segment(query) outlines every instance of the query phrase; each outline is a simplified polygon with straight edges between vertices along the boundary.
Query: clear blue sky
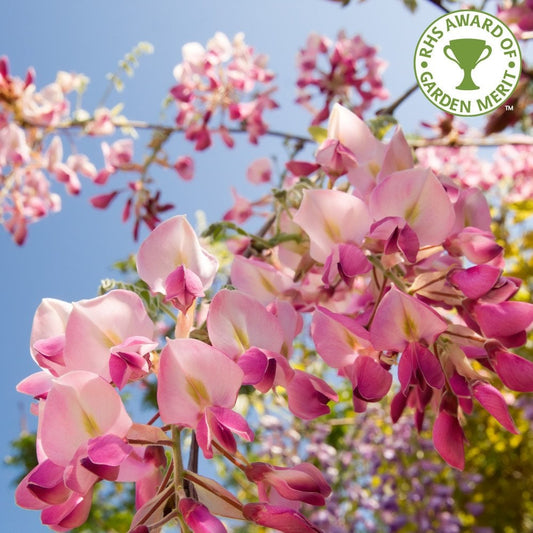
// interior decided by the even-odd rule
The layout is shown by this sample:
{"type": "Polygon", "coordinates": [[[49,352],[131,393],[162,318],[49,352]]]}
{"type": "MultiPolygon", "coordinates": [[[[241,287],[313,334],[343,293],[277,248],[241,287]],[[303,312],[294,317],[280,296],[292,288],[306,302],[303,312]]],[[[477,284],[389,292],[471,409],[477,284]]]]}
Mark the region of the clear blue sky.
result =
{"type": "MultiPolygon", "coordinates": [[[[415,16],[409,13],[400,0],[369,0],[343,8],[325,0],[245,0],[188,2],[168,0],[149,2],[137,0],[56,0],[52,2],[12,0],[4,3],[0,23],[0,54],[8,55],[13,73],[22,77],[30,64],[36,68],[38,87],[53,81],[58,70],[83,72],[92,79],[85,101],[88,109],[98,101],[106,85],[105,74],[115,69],[118,60],[140,40],[150,41],[155,47],[155,54],[143,58],[134,78],[127,81],[125,92],[111,99],[110,104],[126,101],[125,114],[132,119],[157,120],[162,100],[173,83],[172,68],[180,61],[182,45],[190,40],[205,43],[218,29],[231,36],[240,31],[245,32],[247,42],[270,56],[270,67],[278,73],[280,111],[273,113],[269,121],[273,129],[304,133],[310,116],[294,107],[295,55],[312,30],[332,37],[343,27],[349,36],[360,33],[368,43],[379,46],[380,54],[390,63],[385,75],[386,84],[394,98],[413,83],[412,58],[418,37],[426,26],[442,12],[423,0],[415,16]]],[[[16,247],[6,232],[0,231],[0,269],[2,284],[2,306],[0,327],[3,349],[0,396],[4,420],[0,443],[0,456],[9,452],[8,442],[19,434],[22,412],[32,428],[36,421],[28,413],[29,402],[15,391],[16,383],[37,369],[29,355],[28,342],[34,311],[43,297],[53,297],[71,301],[94,296],[100,280],[113,275],[109,265],[137,249],[131,238],[131,226],[119,223],[119,205],[103,213],[88,206],[89,186],[79,198],[63,197],[63,211],[31,226],[27,243],[21,248],[16,247]]],[[[171,173],[161,175],[166,198],[177,204],[177,212],[192,216],[196,209],[204,209],[212,222],[231,206],[230,184],[248,193],[254,192],[243,183],[246,167],[254,158],[276,154],[283,160],[283,153],[277,140],[263,139],[258,148],[249,147],[244,138],[239,138],[235,149],[231,151],[217,144],[215,148],[197,155],[197,176],[192,182],[185,183],[171,173]]],[[[12,470],[0,465],[0,500],[3,531],[37,532],[48,529],[40,525],[39,513],[17,509],[13,501],[12,470]]],[[[438,113],[421,95],[415,94],[397,113],[406,131],[413,131],[420,117],[432,120],[438,113]]],[[[180,140],[171,145],[176,155],[192,152],[191,146],[180,140]]],[[[101,166],[99,140],[86,152],[101,166]]],[[[139,143],[136,153],[141,156],[143,147],[139,143]]],[[[116,177],[116,183],[124,184],[124,178],[116,177]]]]}

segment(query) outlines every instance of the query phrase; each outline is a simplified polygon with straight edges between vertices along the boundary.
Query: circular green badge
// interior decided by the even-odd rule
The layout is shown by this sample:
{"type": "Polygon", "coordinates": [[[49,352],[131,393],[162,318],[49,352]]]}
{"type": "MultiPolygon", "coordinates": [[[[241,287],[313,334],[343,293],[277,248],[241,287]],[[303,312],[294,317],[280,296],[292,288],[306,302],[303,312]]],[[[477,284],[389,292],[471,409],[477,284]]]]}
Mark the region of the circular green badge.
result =
{"type": "Polygon", "coordinates": [[[424,95],[436,106],[445,112],[460,116],[474,116],[486,114],[505,104],[517,86],[521,73],[521,52],[517,39],[508,27],[496,17],[482,11],[460,10],[442,16],[428,26],[418,41],[414,58],[414,66],[417,82],[424,95]]]}

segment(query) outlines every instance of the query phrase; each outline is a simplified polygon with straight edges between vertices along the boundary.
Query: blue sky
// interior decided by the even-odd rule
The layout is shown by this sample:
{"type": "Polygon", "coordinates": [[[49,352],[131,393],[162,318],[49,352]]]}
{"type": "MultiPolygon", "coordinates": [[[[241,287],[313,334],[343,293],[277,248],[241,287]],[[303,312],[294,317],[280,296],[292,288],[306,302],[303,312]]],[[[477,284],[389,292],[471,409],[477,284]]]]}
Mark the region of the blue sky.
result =
{"type": "MultiPolygon", "coordinates": [[[[109,105],[125,101],[124,112],[128,118],[157,121],[161,102],[173,83],[172,69],[180,61],[182,45],[190,40],[204,43],[218,30],[231,36],[242,30],[249,44],[270,55],[270,66],[278,75],[280,110],[271,114],[268,120],[273,129],[305,134],[310,115],[294,106],[295,56],[311,30],[333,37],[343,27],[349,36],[360,33],[367,42],[380,48],[380,55],[390,63],[384,77],[393,98],[413,84],[412,58],[418,37],[431,21],[442,14],[438,9],[421,0],[421,7],[414,16],[397,0],[369,0],[344,8],[325,0],[271,0],[262,2],[247,0],[185,2],[168,0],[145,2],[137,0],[88,0],[42,2],[26,0],[5,2],[0,23],[0,54],[9,56],[12,74],[23,76],[30,64],[36,69],[38,87],[53,81],[58,70],[84,72],[91,80],[83,106],[91,110],[106,88],[105,74],[115,70],[117,61],[139,41],[149,41],[155,46],[155,53],[142,59],[133,79],[126,80],[126,91],[109,99],[109,105]]],[[[4,345],[0,393],[4,416],[0,453],[3,458],[9,451],[8,442],[18,435],[22,417],[34,428],[36,422],[28,412],[29,402],[15,391],[16,383],[37,369],[29,355],[28,342],[34,311],[43,297],[52,297],[71,301],[93,297],[101,279],[113,276],[110,264],[137,250],[131,236],[131,226],[120,224],[120,204],[102,213],[88,206],[89,193],[97,192],[84,181],[85,189],[79,199],[63,195],[63,210],[32,226],[27,243],[22,247],[16,247],[7,233],[0,231],[0,248],[3,309],[1,313],[0,334],[4,345]]],[[[277,154],[282,161],[284,154],[277,139],[262,139],[258,147],[250,147],[243,136],[237,139],[236,149],[229,150],[219,144],[207,152],[194,154],[191,146],[182,139],[174,140],[170,146],[177,156],[186,153],[196,156],[197,170],[195,180],[185,183],[169,172],[159,176],[166,198],[177,205],[176,213],[187,213],[191,218],[198,208],[207,211],[209,221],[216,221],[231,205],[230,185],[249,195],[260,194],[245,184],[245,169],[257,157],[277,154]]],[[[48,530],[41,526],[38,513],[17,509],[13,502],[12,470],[0,465],[0,500],[3,529],[28,532],[48,530]]],[[[396,113],[405,130],[414,131],[421,117],[432,120],[438,113],[420,94],[416,94],[396,113]]],[[[97,165],[103,165],[98,141],[83,146],[97,165]]],[[[144,150],[140,142],[135,148],[139,157],[144,150]]],[[[125,179],[118,176],[115,183],[123,184],[125,179]]]]}

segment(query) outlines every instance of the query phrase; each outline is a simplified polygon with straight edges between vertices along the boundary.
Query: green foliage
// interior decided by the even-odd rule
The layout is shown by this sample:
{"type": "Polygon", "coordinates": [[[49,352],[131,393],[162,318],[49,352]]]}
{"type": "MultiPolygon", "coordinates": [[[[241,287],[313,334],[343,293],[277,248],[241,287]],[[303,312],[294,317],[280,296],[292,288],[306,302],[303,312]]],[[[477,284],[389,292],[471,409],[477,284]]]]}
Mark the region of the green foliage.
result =
{"type": "Polygon", "coordinates": [[[318,145],[319,144],[326,140],[327,136],[327,129],[323,127],[319,126],[310,126],[308,129],[309,134],[310,134],[314,141],[316,141],[318,145]]]}
{"type": "MultiPolygon", "coordinates": [[[[533,441],[529,428],[532,422],[524,416],[524,412],[518,409],[511,409],[520,435],[512,435],[503,430],[496,421],[482,409],[478,409],[475,417],[469,417],[465,430],[470,442],[466,449],[466,467],[471,471],[477,472],[483,477],[474,490],[473,501],[482,503],[485,511],[476,519],[476,525],[490,527],[496,532],[508,533],[533,531],[533,490],[531,482],[533,478],[533,441]]],[[[531,412],[533,405],[532,399],[524,397],[523,407],[531,412]]],[[[464,505],[464,496],[458,491],[455,496],[464,505]]]]}
{"type": "Polygon", "coordinates": [[[391,115],[383,114],[385,115],[378,115],[367,122],[374,136],[381,140],[383,139],[389,130],[397,124],[396,118],[391,115]]]}
{"type": "Polygon", "coordinates": [[[174,317],[173,311],[165,304],[163,296],[159,294],[153,294],[146,283],[140,279],[132,283],[123,282],[108,278],[101,281],[101,283],[98,289],[98,294],[101,295],[105,294],[115,289],[121,289],[130,291],[135,293],[142,299],[148,314],[153,321],[160,319],[163,313],[172,313],[172,319],[174,317]]]}
{"type": "Polygon", "coordinates": [[[140,56],[152,54],[154,50],[153,45],[147,42],[141,41],[118,62],[118,70],[114,73],[109,73],[105,76],[113,85],[117,92],[121,92],[124,88],[124,84],[121,78],[121,74],[124,73],[129,77],[133,76],[135,68],[138,68],[140,56]]]}
{"type": "Polygon", "coordinates": [[[11,454],[4,459],[6,465],[14,467],[18,469],[19,473],[13,481],[14,485],[18,484],[27,473],[37,465],[36,446],[36,437],[35,433],[30,433],[26,431],[23,431],[18,438],[10,443],[12,451],[11,454]]]}

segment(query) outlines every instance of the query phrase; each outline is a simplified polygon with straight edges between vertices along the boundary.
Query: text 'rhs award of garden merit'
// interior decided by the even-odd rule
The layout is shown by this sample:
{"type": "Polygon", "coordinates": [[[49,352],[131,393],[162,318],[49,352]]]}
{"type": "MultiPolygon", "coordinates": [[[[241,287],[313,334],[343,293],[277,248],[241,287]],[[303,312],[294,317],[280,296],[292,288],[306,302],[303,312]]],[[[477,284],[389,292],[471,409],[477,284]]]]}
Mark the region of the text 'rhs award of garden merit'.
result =
{"type": "Polygon", "coordinates": [[[417,81],[424,95],[435,105],[444,111],[458,116],[474,116],[488,113],[504,104],[512,94],[519,80],[521,72],[521,54],[519,44],[510,29],[496,17],[481,11],[463,10],[446,14],[430,24],[419,39],[415,53],[414,64],[417,81]]]}

